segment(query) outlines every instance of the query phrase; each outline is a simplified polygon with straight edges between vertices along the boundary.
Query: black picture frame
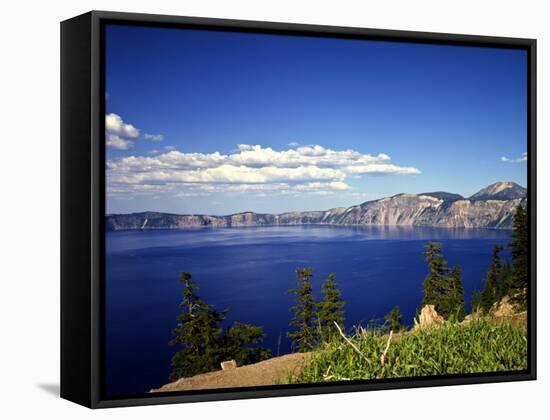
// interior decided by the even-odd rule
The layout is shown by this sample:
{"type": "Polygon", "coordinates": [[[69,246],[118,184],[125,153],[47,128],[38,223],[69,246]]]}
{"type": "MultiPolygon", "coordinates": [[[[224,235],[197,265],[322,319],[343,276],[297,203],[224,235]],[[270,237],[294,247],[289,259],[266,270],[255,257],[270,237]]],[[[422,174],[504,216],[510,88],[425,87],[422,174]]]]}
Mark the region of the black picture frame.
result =
{"type": "Polygon", "coordinates": [[[91,408],[99,408],[204,401],[377,390],[529,380],[536,378],[536,40],[510,38],[295,24],[95,11],[61,22],[61,397],[91,408]],[[336,383],[332,384],[284,385],[256,388],[129,395],[118,398],[107,398],[102,391],[104,361],[102,353],[104,325],[103,304],[105,214],[104,101],[104,46],[103,27],[108,23],[148,26],[200,28],[231,31],[378,40],[453,45],[521,49],[528,53],[527,131],[528,145],[528,199],[530,247],[530,286],[528,292],[528,367],[526,371],[510,373],[492,373],[336,383]]]}

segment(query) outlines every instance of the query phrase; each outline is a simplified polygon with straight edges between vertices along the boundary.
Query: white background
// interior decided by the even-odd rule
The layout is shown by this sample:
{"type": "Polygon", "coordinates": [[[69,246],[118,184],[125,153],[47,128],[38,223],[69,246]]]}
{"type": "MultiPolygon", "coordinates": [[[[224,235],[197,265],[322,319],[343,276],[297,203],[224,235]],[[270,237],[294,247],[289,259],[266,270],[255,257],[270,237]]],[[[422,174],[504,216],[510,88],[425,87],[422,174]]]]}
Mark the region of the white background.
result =
{"type": "Polygon", "coordinates": [[[33,2],[19,0],[2,3],[0,85],[1,116],[0,171],[1,192],[0,219],[0,300],[0,413],[4,419],[33,418],[115,418],[119,419],[172,418],[273,418],[277,419],[312,418],[404,418],[408,419],[438,417],[448,419],[507,418],[541,418],[547,407],[550,393],[548,339],[549,324],[548,289],[549,268],[543,256],[548,256],[549,215],[550,207],[546,184],[550,171],[545,165],[550,159],[547,140],[548,128],[550,14],[544,9],[546,1],[409,1],[326,1],[166,0],[33,2]],[[59,368],[59,22],[92,9],[349,26],[538,38],[538,101],[539,219],[538,330],[539,378],[537,382],[513,383],[267,399],[91,411],[58,398],[59,368]]]}

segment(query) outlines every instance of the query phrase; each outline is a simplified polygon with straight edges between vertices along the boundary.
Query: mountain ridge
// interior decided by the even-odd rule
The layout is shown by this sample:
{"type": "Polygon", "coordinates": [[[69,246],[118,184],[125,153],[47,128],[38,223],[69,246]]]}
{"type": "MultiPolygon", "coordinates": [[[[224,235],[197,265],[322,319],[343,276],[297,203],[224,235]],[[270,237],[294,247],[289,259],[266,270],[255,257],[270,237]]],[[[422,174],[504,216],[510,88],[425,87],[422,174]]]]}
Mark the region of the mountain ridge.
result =
{"type": "Polygon", "coordinates": [[[200,214],[181,214],[146,211],[137,213],[106,215],[106,227],[107,231],[126,230],[179,229],[209,227],[214,228],[256,226],[280,226],[314,224],[365,226],[371,225],[386,226],[420,226],[482,228],[511,228],[514,211],[518,205],[527,206],[527,190],[517,184],[510,182],[499,182],[485,187],[467,199],[460,195],[442,191],[418,194],[408,194],[404,193],[365,202],[361,204],[348,207],[335,207],[330,210],[286,212],[278,214],[258,213],[250,211],[220,216],[200,214]]]}
{"type": "Polygon", "coordinates": [[[527,190],[516,183],[508,181],[506,182],[498,182],[491,184],[469,197],[470,200],[486,200],[490,199],[495,200],[508,200],[513,199],[522,198],[526,197],[527,190]]]}

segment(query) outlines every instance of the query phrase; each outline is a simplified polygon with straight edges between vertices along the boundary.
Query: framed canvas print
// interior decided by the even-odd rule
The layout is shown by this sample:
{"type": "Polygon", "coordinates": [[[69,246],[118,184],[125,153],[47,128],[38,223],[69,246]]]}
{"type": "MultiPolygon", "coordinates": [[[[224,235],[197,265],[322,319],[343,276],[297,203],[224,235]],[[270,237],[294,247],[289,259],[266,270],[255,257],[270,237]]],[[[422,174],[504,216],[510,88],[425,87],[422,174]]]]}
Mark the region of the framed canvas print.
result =
{"type": "Polygon", "coordinates": [[[90,408],[523,380],[536,379],[536,319],[535,40],[104,12],[91,12],[61,23],[61,247],[62,253],[61,396],[90,408]]]}

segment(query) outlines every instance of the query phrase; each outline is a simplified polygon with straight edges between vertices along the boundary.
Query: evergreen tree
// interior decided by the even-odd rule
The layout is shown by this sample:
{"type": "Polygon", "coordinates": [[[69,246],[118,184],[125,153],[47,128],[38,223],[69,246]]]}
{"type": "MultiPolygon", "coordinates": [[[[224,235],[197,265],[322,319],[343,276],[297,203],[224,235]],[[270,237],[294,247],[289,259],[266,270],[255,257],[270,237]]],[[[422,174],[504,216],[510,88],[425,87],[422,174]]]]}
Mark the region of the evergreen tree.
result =
{"type": "Polygon", "coordinates": [[[403,330],[404,328],[401,322],[402,318],[402,314],[401,314],[399,306],[395,306],[385,317],[386,322],[383,329],[384,332],[388,332],[393,331],[394,333],[403,330]]]}
{"type": "Polygon", "coordinates": [[[261,327],[236,322],[225,331],[220,349],[221,357],[222,361],[234,359],[239,367],[240,366],[255,363],[267,359],[270,355],[270,350],[266,348],[256,347],[263,339],[265,335],[261,327]]]}
{"type": "Polygon", "coordinates": [[[459,320],[464,319],[464,303],[463,284],[461,278],[461,271],[459,266],[454,267],[452,271],[447,267],[447,263],[443,257],[441,244],[436,242],[427,242],[425,254],[425,260],[428,264],[429,272],[424,281],[424,294],[423,305],[429,304],[434,305],[435,309],[440,315],[446,319],[452,317],[459,320]]]}
{"type": "Polygon", "coordinates": [[[513,228],[512,235],[513,239],[509,245],[511,249],[512,263],[512,281],[511,294],[512,300],[522,308],[526,308],[527,298],[528,275],[529,265],[529,259],[528,252],[529,248],[528,221],[527,211],[520,205],[518,205],[513,220],[513,228]]]}
{"type": "Polygon", "coordinates": [[[293,313],[293,317],[289,325],[294,328],[294,331],[286,333],[288,337],[293,340],[294,347],[300,352],[305,352],[309,351],[314,347],[316,340],[316,336],[314,323],[316,315],[315,310],[315,301],[312,288],[312,277],[313,273],[311,268],[306,268],[302,269],[296,269],[296,288],[287,291],[296,296],[296,305],[290,308],[293,313]]]}
{"type": "Polygon", "coordinates": [[[493,246],[493,252],[492,261],[489,270],[488,270],[481,298],[482,298],[481,307],[484,313],[488,314],[493,305],[500,298],[500,280],[502,272],[502,261],[499,253],[503,250],[503,246],[497,245],[493,246]]]}
{"type": "Polygon", "coordinates": [[[236,323],[225,331],[221,325],[225,319],[227,311],[218,312],[212,307],[195,294],[198,288],[190,273],[184,272],[180,276],[180,281],[183,286],[183,299],[180,305],[182,310],[177,319],[178,323],[173,332],[173,338],[169,343],[173,345],[180,345],[181,349],[173,356],[172,363],[173,369],[169,380],[176,380],[183,377],[189,377],[201,373],[219,370],[221,362],[233,359],[240,365],[258,362],[269,357],[269,350],[257,346],[265,335],[260,327],[246,324],[236,323]]]}
{"type": "Polygon", "coordinates": [[[513,280],[512,267],[509,262],[504,262],[502,266],[501,275],[499,286],[498,300],[501,300],[505,296],[509,295],[513,287],[513,280]]]}
{"type": "Polygon", "coordinates": [[[225,318],[225,312],[218,312],[196,295],[197,286],[190,273],[182,272],[180,278],[183,288],[183,299],[180,305],[182,310],[177,319],[178,325],[173,331],[173,338],[169,343],[173,345],[179,344],[182,348],[172,358],[173,371],[170,376],[171,381],[183,377],[188,377],[200,373],[218,369],[219,359],[217,352],[222,331],[220,325],[225,318]]]}
{"type": "Polygon", "coordinates": [[[460,322],[464,319],[465,315],[464,306],[464,292],[463,283],[461,277],[461,269],[458,265],[453,268],[451,273],[450,280],[450,289],[448,297],[448,306],[450,311],[450,315],[457,321],[460,322]]]}
{"type": "Polygon", "coordinates": [[[424,295],[423,304],[426,305],[430,304],[435,306],[436,311],[445,318],[451,313],[446,300],[450,287],[450,281],[448,275],[447,263],[444,259],[442,253],[442,248],[440,243],[430,241],[425,247],[426,251],[424,252],[425,260],[428,264],[429,272],[424,281],[424,295]]]}
{"type": "Polygon", "coordinates": [[[335,274],[328,274],[328,276],[322,287],[323,297],[323,301],[317,304],[319,325],[320,326],[322,338],[327,341],[330,341],[331,337],[338,333],[334,324],[337,323],[342,329],[345,318],[343,309],[345,304],[341,297],[341,293],[335,281],[334,282],[335,274]]]}

